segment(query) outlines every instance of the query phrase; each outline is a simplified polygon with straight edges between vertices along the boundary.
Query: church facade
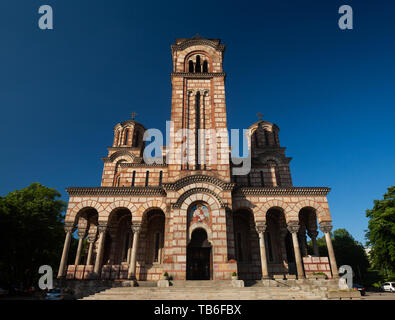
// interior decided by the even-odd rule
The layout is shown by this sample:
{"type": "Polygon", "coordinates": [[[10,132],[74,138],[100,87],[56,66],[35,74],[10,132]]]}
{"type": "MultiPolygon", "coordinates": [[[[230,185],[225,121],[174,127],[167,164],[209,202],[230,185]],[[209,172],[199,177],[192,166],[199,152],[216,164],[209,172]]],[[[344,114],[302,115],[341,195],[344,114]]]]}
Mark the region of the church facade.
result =
{"type": "MultiPolygon", "coordinates": [[[[72,187],[67,189],[69,201],[65,219],[66,236],[58,276],[67,279],[160,280],[165,272],[175,280],[226,280],[236,273],[239,279],[265,279],[280,277],[303,279],[316,272],[323,272],[330,278],[339,277],[330,236],[332,224],[326,196],[331,189],[324,187],[293,187],[289,163],[291,159],[287,157],[279,139],[279,128],[274,124],[260,119],[248,128],[251,169],[246,175],[234,175],[229,151],[216,155],[221,160],[214,163],[197,160],[198,151],[185,157],[182,150],[181,161],[171,161],[172,156],[168,149],[183,150],[185,140],[170,139],[170,145],[162,148],[164,162],[147,163],[143,155],[146,144],[143,139],[146,128],[133,118],[115,125],[113,143],[103,160],[104,168],[100,187],[72,187]],[[317,244],[318,227],[325,234],[329,257],[320,257],[317,244]],[[76,256],[69,257],[70,243],[73,235],[79,238],[76,256]]],[[[171,47],[173,60],[171,117],[172,129],[197,133],[200,129],[220,131],[227,130],[227,119],[225,99],[225,74],[223,67],[225,45],[218,39],[205,39],[197,36],[189,39],[177,39],[171,47]]],[[[203,137],[200,141],[209,149],[214,142],[209,137],[203,137]]],[[[189,145],[194,151],[198,143],[195,138],[189,145]]]]}

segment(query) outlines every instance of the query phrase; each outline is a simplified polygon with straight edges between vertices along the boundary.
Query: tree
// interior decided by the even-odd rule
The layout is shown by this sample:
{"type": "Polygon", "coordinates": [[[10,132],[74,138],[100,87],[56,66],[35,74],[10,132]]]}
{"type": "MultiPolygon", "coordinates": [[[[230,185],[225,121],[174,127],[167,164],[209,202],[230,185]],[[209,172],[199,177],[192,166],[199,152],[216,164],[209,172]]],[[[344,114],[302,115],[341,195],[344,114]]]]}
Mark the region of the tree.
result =
{"type": "Polygon", "coordinates": [[[369,210],[366,210],[366,215],[369,219],[368,228],[366,235],[368,241],[367,244],[371,247],[370,256],[373,266],[379,270],[383,270],[387,275],[387,277],[395,273],[395,186],[391,186],[385,194],[382,200],[375,200],[373,209],[369,210]]]}
{"type": "MultiPolygon", "coordinates": [[[[355,281],[362,281],[365,279],[369,266],[369,262],[364,248],[362,244],[354,239],[350,233],[345,229],[337,229],[331,234],[333,247],[334,249],[336,261],[338,266],[345,265],[350,265],[352,268],[354,273],[355,281]]],[[[321,237],[323,238],[317,239],[317,243],[319,250],[320,256],[328,256],[328,253],[326,245],[325,237],[321,237]]],[[[308,244],[311,246],[311,243],[308,244]]]]}
{"type": "Polygon", "coordinates": [[[66,203],[58,199],[62,195],[54,189],[48,188],[38,183],[34,183],[23,189],[11,192],[6,196],[0,199],[0,224],[2,228],[0,235],[0,282],[6,285],[18,285],[29,286],[36,282],[39,277],[38,270],[41,265],[48,265],[52,266],[55,274],[59,261],[62,250],[64,239],[63,218],[62,213],[65,209],[66,203]]]}

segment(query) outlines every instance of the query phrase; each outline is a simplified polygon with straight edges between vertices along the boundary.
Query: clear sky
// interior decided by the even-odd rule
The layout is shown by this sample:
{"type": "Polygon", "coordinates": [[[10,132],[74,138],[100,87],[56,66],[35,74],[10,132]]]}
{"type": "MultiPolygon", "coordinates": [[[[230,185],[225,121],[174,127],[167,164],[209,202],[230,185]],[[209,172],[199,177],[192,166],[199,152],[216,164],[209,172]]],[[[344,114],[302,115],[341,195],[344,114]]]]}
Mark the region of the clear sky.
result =
{"type": "Polygon", "coordinates": [[[103,163],[101,158],[107,155],[107,147],[112,144],[114,124],[129,119],[132,111],[139,113],[136,119],[149,128],[163,129],[170,116],[171,88],[170,84],[171,60],[170,44],[177,38],[191,37],[197,34],[209,38],[219,38],[227,45],[223,69],[227,73],[226,98],[229,128],[246,128],[257,120],[256,114],[263,111],[264,119],[276,123],[280,128],[280,143],[286,147],[286,155],[293,158],[291,168],[294,186],[327,186],[333,188],[328,197],[335,228],[347,228],[358,241],[364,241],[364,230],[368,227],[365,212],[395,181],[394,103],[395,65],[395,4],[391,0],[351,1],[324,0],[252,1],[200,1],[62,0],[2,0],[0,4],[0,100],[1,112],[0,123],[1,163],[0,196],[36,181],[60,191],[67,201],[66,186],[100,186],[103,163]],[[54,12],[54,30],[44,31],[38,28],[38,7],[50,3],[54,12]],[[338,26],[338,8],[346,3],[354,9],[354,30],[341,31],[338,26]]]}

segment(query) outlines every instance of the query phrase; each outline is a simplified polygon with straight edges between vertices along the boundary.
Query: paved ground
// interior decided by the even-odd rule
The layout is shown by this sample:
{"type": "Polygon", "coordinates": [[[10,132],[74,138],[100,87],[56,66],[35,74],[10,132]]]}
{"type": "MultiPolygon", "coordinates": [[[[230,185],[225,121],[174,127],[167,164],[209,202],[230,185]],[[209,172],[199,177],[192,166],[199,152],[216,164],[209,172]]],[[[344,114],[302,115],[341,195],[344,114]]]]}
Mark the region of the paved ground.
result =
{"type": "Polygon", "coordinates": [[[395,293],[383,292],[366,292],[366,294],[365,296],[361,296],[361,300],[395,300],[395,293]]]}

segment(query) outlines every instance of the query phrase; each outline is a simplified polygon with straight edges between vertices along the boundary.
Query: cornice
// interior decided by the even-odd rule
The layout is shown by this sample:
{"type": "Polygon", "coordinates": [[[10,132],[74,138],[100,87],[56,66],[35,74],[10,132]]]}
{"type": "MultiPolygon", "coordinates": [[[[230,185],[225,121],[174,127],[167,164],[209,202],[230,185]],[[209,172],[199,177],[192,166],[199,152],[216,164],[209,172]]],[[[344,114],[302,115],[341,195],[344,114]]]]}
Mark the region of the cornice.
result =
{"type": "Polygon", "coordinates": [[[197,78],[206,79],[214,77],[226,77],[226,73],[225,72],[211,73],[200,73],[182,72],[171,72],[171,77],[176,76],[180,76],[190,78],[197,78]]]}
{"type": "Polygon", "coordinates": [[[166,196],[166,191],[161,187],[70,187],[65,189],[70,196],[134,196],[138,195],[145,196],[166,196]]]}
{"type": "Polygon", "coordinates": [[[311,196],[326,196],[331,189],[326,187],[284,187],[286,188],[280,187],[237,187],[233,192],[234,195],[269,195],[294,195],[298,196],[302,195],[311,196]]]}
{"type": "Polygon", "coordinates": [[[181,51],[191,46],[203,45],[204,46],[210,46],[217,50],[221,52],[224,52],[226,47],[224,44],[219,43],[218,39],[213,40],[201,38],[202,37],[195,37],[190,39],[186,39],[178,44],[173,44],[172,43],[171,48],[174,53],[175,50],[180,51],[181,51]]]}

